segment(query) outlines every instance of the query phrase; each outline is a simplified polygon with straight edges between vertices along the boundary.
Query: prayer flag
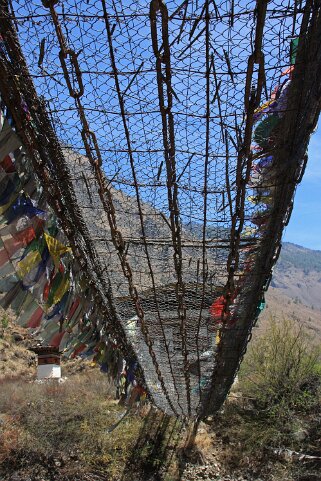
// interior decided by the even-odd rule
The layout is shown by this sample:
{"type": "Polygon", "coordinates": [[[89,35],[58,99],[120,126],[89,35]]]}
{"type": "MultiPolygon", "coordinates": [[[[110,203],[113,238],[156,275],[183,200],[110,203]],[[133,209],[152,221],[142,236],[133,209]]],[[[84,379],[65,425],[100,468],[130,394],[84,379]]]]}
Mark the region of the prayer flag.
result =
{"type": "Polygon", "coordinates": [[[35,266],[37,264],[41,261],[41,256],[39,252],[40,251],[31,251],[24,259],[18,262],[17,267],[17,272],[20,278],[22,278],[32,270],[35,266]]]}
{"type": "Polygon", "coordinates": [[[66,253],[71,252],[71,248],[64,245],[59,241],[46,233],[44,233],[44,237],[45,237],[50,254],[57,269],[59,268],[60,261],[60,257],[66,253]]]}

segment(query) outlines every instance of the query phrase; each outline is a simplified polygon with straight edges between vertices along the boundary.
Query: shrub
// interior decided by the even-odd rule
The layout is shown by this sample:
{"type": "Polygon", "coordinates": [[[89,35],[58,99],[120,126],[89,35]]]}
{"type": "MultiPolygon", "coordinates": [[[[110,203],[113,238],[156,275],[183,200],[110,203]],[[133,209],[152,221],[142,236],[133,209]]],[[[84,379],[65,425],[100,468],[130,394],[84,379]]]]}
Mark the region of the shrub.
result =
{"type": "Polygon", "coordinates": [[[7,328],[9,324],[9,320],[7,316],[5,314],[1,319],[1,326],[4,330],[5,329],[7,328]]]}
{"type": "Polygon", "coordinates": [[[321,381],[319,365],[320,355],[320,349],[314,346],[303,326],[292,320],[275,321],[272,317],[267,332],[251,345],[243,363],[240,375],[243,393],[252,398],[258,408],[273,412],[280,407],[283,411],[292,410],[308,410],[317,403],[321,381]]]}
{"type": "Polygon", "coordinates": [[[296,461],[289,456],[287,462],[283,456],[275,454],[275,448],[286,448],[285,452],[300,452],[319,456],[320,420],[319,414],[321,403],[320,391],[321,379],[320,350],[316,347],[302,326],[295,320],[278,320],[271,318],[267,331],[250,344],[239,374],[239,382],[234,388],[238,392],[233,392],[225,404],[223,413],[216,416],[213,423],[215,431],[220,435],[223,441],[222,445],[226,462],[238,469],[250,469],[251,475],[255,474],[255,479],[299,480],[303,474],[318,479],[316,472],[319,466],[296,461]]]}

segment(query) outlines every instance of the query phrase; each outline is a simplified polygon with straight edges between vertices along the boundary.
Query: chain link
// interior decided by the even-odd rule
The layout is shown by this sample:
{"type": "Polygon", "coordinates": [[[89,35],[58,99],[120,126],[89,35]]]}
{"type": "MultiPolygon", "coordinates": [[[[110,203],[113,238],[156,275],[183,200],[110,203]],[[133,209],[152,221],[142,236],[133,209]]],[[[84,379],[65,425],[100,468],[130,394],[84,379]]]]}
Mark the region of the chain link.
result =
{"type": "Polygon", "coordinates": [[[71,97],[78,99],[84,94],[84,88],[82,79],[82,75],[80,69],[78,61],[78,55],[72,49],[68,48],[66,49],[62,49],[59,53],[59,57],[68,89],[71,97]],[[76,89],[72,86],[75,82],[73,81],[75,80],[70,78],[66,62],[67,57],[69,56],[71,64],[75,72],[77,83],[78,81],[78,89],[76,89]]]}
{"type": "Polygon", "coordinates": [[[179,218],[178,189],[176,175],[174,119],[171,111],[172,105],[171,64],[168,25],[168,11],[165,3],[161,0],[152,0],[150,4],[150,19],[152,43],[154,54],[156,58],[156,64],[157,80],[159,99],[159,106],[162,118],[164,151],[168,182],[167,181],[168,202],[172,237],[174,252],[174,264],[177,278],[176,289],[176,295],[178,304],[177,309],[180,322],[180,331],[182,343],[182,350],[184,361],[184,375],[186,386],[186,392],[189,415],[191,411],[189,366],[187,344],[185,294],[185,286],[183,281],[183,277],[180,216],[179,218]],[[162,44],[163,53],[161,53],[158,43],[157,24],[157,13],[160,12],[161,18],[162,44]],[[166,97],[167,105],[165,105],[165,98],[164,85],[166,89],[166,97]],[[165,69],[164,74],[162,68],[163,64],[165,69]]]}

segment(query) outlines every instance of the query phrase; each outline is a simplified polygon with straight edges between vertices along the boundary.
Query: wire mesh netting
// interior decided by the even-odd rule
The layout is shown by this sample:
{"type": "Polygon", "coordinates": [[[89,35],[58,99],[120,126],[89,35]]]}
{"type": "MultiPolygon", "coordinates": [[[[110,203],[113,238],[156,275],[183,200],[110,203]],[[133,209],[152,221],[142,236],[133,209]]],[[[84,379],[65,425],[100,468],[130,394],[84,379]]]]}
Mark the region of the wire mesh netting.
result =
{"type": "MultiPolygon", "coordinates": [[[[144,1],[11,1],[1,1],[2,35],[8,51],[0,56],[20,59],[13,67],[16,85],[34,121],[29,127],[34,134],[45,136],[48,124],[61,147],[60,156],[67,170],[81,220],[87,226],[91,242],[110,290],[105,305],[116,317],[144,372],[146,382],[155,403],[163,410],[181,415],[203,416],[218,409],[232,384],[254,323],[264,303],[263,290],[267,288],[273,264],[277,258],[282,230],[289,217],[294,189],[304,169],[306,146],[319,114],[317,73],[320,69],[320,58],[316,44],[320,23],[318,2],[278,0],[266,1],[144,1]],[[46,126],[40,117],[41,108],[48,113],[46,126]]],[[[62,183],[55,154],[51,152],[51,161],[42,158],[62,183]]],[[[27,150],[32,143],[24,138],[27,150]]]]}

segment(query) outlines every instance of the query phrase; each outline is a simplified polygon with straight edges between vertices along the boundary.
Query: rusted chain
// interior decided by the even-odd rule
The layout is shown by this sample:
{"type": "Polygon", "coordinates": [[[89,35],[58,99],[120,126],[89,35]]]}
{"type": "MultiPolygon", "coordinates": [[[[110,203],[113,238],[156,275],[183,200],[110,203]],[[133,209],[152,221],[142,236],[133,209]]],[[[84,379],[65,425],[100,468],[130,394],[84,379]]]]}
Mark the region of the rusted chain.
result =
{"type": "Polygon", "coordinates": [[[180,330],[182,342],[182,350],[184,361],[184,374],[186,386],[186,393],[188,409],[188,413],[191,414],[190,383],[189,366],[187,344],[186,321],[186,311],[184,297],[185,288],[183,280],[180,214],[178,202],[178,188],[176,178],[175,145],[174,120],[171,110],[172,104],[171,65],[168,26],[168,12],[165,3],[161,0],[152,0],[150,4],[150,19],[152,43],[154,54],[156,58],[156,66],[158,93],[160,111],[162,120],[164,153],[167,176],[167,185],[168,203],[174,252],[174,264],[177,278],[176,291],[178,305],[177,309],[180,322],[180,330]],[[160,48],[157,31],[157,12],[160,12],[161,18],[162,46],[162,52],[160,48]],[[166,99],[167,103],[165,105],[165,98],[164,85],[166,88],[166,99]],[[165,72],[161,71],[164,64],[165,72]]]}
{"type": "Polygon", "coordinates": [[[249,180],[252,161],[252,155],[250,148],[252,134],[254,110],[259,105],[264,79],[264,57],[261,48],[264,22],[267,0],[257,0],[257,5],[258,19],[256,29],[254,52],[248,59],[248,70],[246,78],[244,104],[247,117],[243,142],[238,155],[236,182],[237,188],[234,211],[232,218],[230,255],[227,262],[228,279],[226,285],[226,299],[227,301],[223,316],[227,313],[235,289],[234,278],[234,272],[237,270],[239,257],[239,245],[244,223],[244,210],[246,191],[246,186],[249,180]],[[253,96],[252,83],[255,62],[259,64],[259,71],[256,91],[253,96]]]}
{"type": "Polygon", "coordinates": [[[126,250],[122,235],[117,226],[116,215],[111,193],[107,186],[105,177],[101,169],[102,163],[102,159],[99,147],[95,133],[91,131],[81,99],[84,92],[77,56],[70,54],[71,50],[62,32],[58,16],[56,12],[53,4],[50,4],[50,11],[61,50],[59,57],[64,74],[66,74],[66,67],[65,58],[69,54],[74,65],[75,70],[79,84],[78,90],[72,89],[70,79],[65,77],[70,96],[74,98],[82,126],[82,137],[86,152],[87,157],[92,165],[99,189],[98,188],[99,196],[108,219],[113,243],[117,251],[123,273],[128,282],[129,291],[134,303],[136,313],[139,319],[141,330],[154,366],[156,373],[164,394],[170,407],[174,413],[176,412],[168,393],[154,352],[152,347],[153,343],[150,337],[147,325],[144,318],[144,313],[141,306],[137,290],[133,282],[133,277],[131,268],[127,258],[126,250]]]}
{"type": "MultiPolygon", "coordinates": [[[[202,296],[200,310],[197,323],[196,344],[198,363],[198,380],[200,393],[202,392],[201,379],[200,351],[199,346],[199,337],[202,315],[203,317],[203,311],[205,307],[205,288],[207,281],[207,276],[208,274],[206,266],[207,262],[206,241],[207,233],[207,219],[208,199],[207,190],[208,176],[209,160],[210,138],[210,111],[211,107],[210,100],[210,35],[209,12],[209,1],[206,0],[204,7],[205,11],[206,33],[205,37],[206,59],[206,119],[205,150],[204,175],[203,185],[204,193],[204,211],[202,235],[203,246],[202,251],[202,283],[203,281],[202,296]]],[[[201,401],[201,395],[200,397],[200,403],[201,401]]]]}
{"type": "Polygon", "coordinates": [[[286,179],[282,179],[282,183],[275,186],[276,191],[275,196],[276,201],[266,229],[266,233],[261,240],[252,275],[248,279],[247,289],[251,288],[252,295],[248,299],[250,310],[238,311],[238,318],[239,332],[234,349],[233,357],[228,358],[227,346],[234,328],[222,327],[220,343],[218,347],[217,366],[213,373],[212,379],[216,379],[216,384],[212,384],[213,389],[208,394],[207,402],[203,406],[200,415],[204,416],[218,407],[227,394],[235,376],[238,371],[251,336],[251,331],[257,320],[259,312],[257,306],[264,298],[264,292],[268,287],[271,277],[271,270],[278,258],[281,248],[282,224],[288,217],[288,210],[292,203],[296,182],[299,181],[306,162],[306,150],[310,134],[315,127],[320,110],[321,92],[318,80],[321,73],[321,53],[316,40],[321,35],[321,6],[313,11],[311,2],[306,8],[302,24],[300,37],[304,39],[298,53],[298,66],[305,58],[305,65],[300,72],[297,68],[290,87],[289,98],[290,106],[282,120],[283,125],[288,127],[286,133],[286,138],[279,136],[273,150],[277,165],[287,165],[286,179]],[[313,74],[314,93],[311,97],[311,88],[306,88],[313,74]],[[309,22],[316,28],[308,28],[309,22]],[[309,114],[313,120],[310,124],[309,114]],[[250,324],[245,321],[251,319],[250,324]],[[219,375],[223,372],[224,376],[219,375]]]}
{"type": "MultiPolygon", "coordinates": [[[[66,234],[74,250],[76,257],[83,267],[90,263],[94,265],[97,261],[97,255],[94,251],[89,235],[80,213],[75,206],[75,217],[73,221],[69,215],[72,211],[67,210],[66,206],[76,205],[71,181],[62,158],[60,147],[48,121],[43,107],[34,92],[32,106],[30,110],[33,121],[37,122],[41,119],[41,125],[46,128],[46,137],[42,133],[42,129],[37,133],[30,122],[26,122],[21,111],[18,106],[22,104],[23,98],[20,92],[26,87],[30,96],[32,93],[32,84],[19,84],[19,75],[14,75],[15,82],[8,82],[9,72],[17,67],[28,71],[18,47],[14,32],[10,23],[3,20],[3,35],[11,49],[10,54],[13,60],[11,65],[6,64],[2,58],[2,85],[1,89],[2,95],[6,95],[6,101],[14,116],[17,127],[17,131],[34,162],[35,170],[39,176],[45,189],[49,203],[58,214],[66,234]],[[81,251],[82,242],[75,236],[75,232],[81,232],[87,246],[87,252],[82,252],[79,258],[79,247],[81,251]],[[54,157],[58,168],[54,171],[47,167],[51,165],[54,157]],[[48,148],[52,157],[48,160],[48,148]]],[[[113,324],[113,317],[105,307],[103,309],[108,320],[113,324]]],[[[99,291],[99,285],[102,280],[95,279],[97,283],[97,295],[99,291]]],[[[108,293],[108,286],[104,283],[103,289],[108,293]]],[[[99,274],[99,268],[97,264],[94,273],[99,274]]],[[[124,337],[121,342],[124,346],[124,337]]],[[[103,302],[100,298],[99,303],[103,302]]]]}
{"type": "Polygon", "coordinates": [[[120,87],[114,53],[112,38],[112,34],[105,0],[101,0],[110,53],[112,67],[114,74],[115,84],[117,92],[119,105],[121,111],[123,126],[125,133],[128,148],[128,152],[135,191],[142,235],[140,242],[143,242],[149,273],[151,277],[152,286],[155,304],[159,323],[161,327],[166,352],[172,377],[178,400],[178,404],[183,412],[184,412],[179,400],[180,398],[180,394],[177,387],[174,373],[170,357],[168,345],[158,303],[156,291],[156,285],[153,271],[146,238],[145,227],[141,200],[139,190],[131,144],[129,129],[127,125],[124,100],[125,93],[122,93],[120,87]]]}

